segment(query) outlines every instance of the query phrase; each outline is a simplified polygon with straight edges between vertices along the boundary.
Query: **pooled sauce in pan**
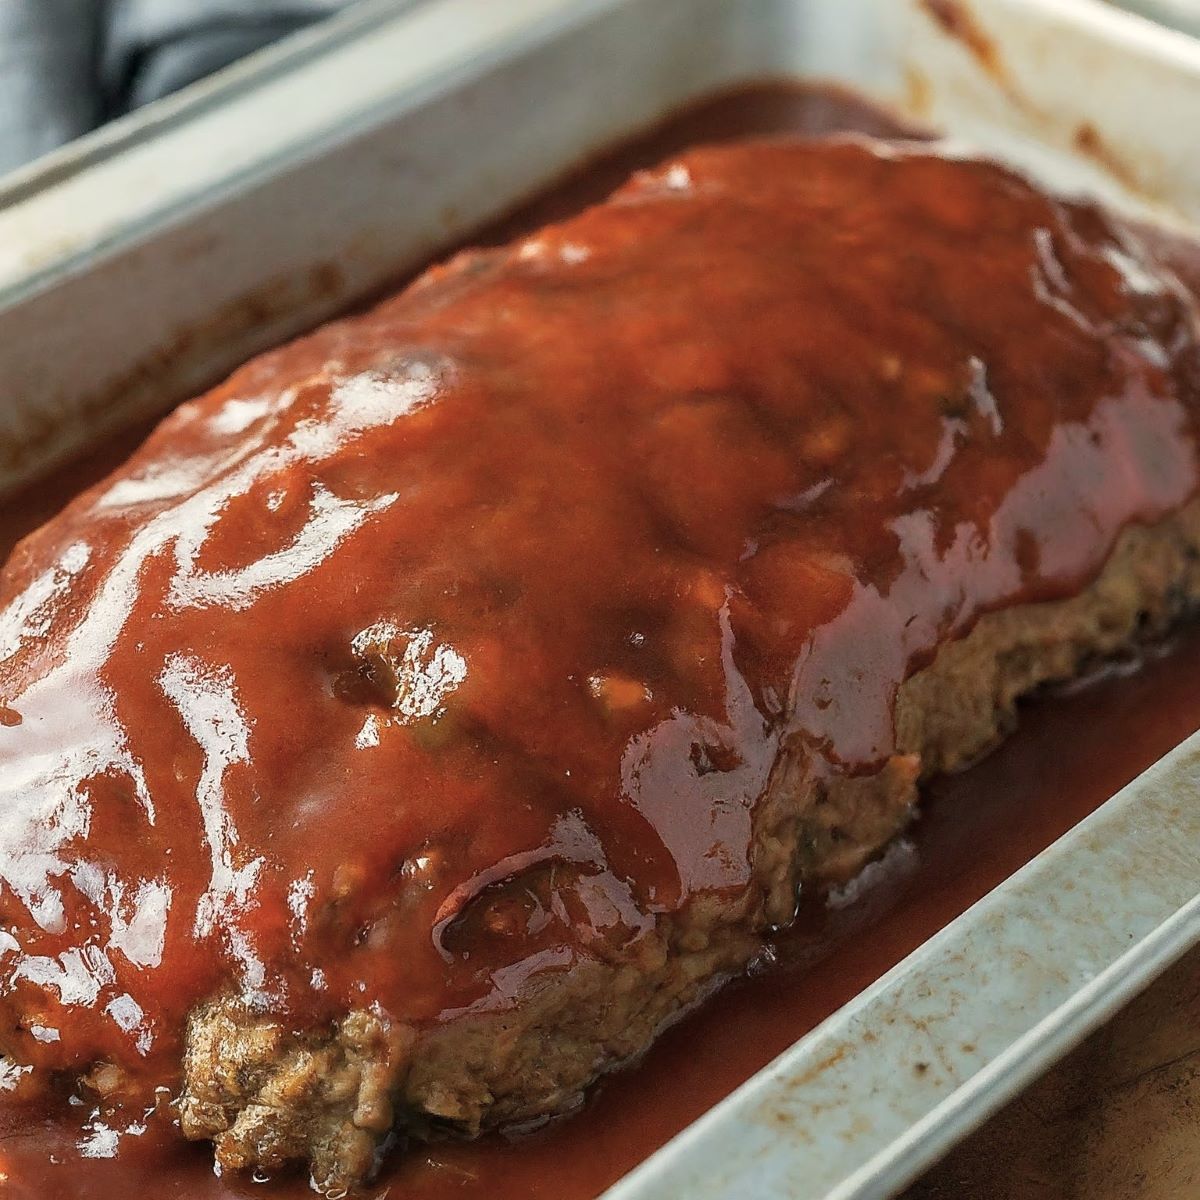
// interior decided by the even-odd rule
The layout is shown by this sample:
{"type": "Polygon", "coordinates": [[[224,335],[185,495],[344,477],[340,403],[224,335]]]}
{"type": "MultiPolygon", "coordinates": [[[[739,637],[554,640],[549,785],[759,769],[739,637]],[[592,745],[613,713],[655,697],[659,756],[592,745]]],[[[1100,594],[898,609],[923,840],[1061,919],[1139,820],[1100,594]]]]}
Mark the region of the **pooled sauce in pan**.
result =
{"type": "MultiPolygon", "coordinates": [[[[440,1144],[398,1158],[367,1196],[591,1197],[1042,848],[1200,723],[1200,701],[1188,686],[1200,657],[1200,639],[1185,634],[1175,655],[1154,660],[1132,678],[1104,681],[1069,698],[1029,705],[1020,732],[980,767],[930,788],[923,818],[885,858],[857,903],[841,908],[811,907],[777,945],[777,968],[733,987],[661,1038],[638,1069],[608,1079],[581,1114],[512,1143],[493,1137],[472,1145],[440,1144]]],[[[194,1198],[307,1193],[302,1180],[260,1186],[249,1179],[215,1179],[209,1147],[181,1145],[165,1110],[119,1134],[81,1111],[79,1123],[55,1114],[32,1124],[28,1110],[0,1111],[0,1170],[16,1198],[103,1197],[141,1193],[194,1198]]],[[[701,105],[599,163],[497,228],[506,239],[600,197],[631,171],[691,144],[779,130],[819,132],[853,127],[886,134],[887,121],[856,102],[825,92],[762,88],[701,105]]],[[[1096,445],[1129,437],[1126,418],[1142,431],[1146,441],[1118,453],[1156,453],[1155,424],[1180,419],[1146,366],[1128,358],[1116,369],[1126,397],[1090,429],[1096,445]]],[[[1132,506],[1150,518],[1181,504],[1195,489],[1195,465],[1188,453],[1159,459],[1152,483],[1157,490],[1132,506]]],[[[683,879],[662,864],[641,865],[642,883],[665,904],[681,889],[723,886],[730,866],[718,858],[708,866],[714,877],[683,879]]],[[[870,721],[846,722],[837,752],[865,761],[884,750],[870,721]]],[[[211,569],[203,558],[184,582],[199,596],[205,587],[229,600],[239,572],[211,569]]],[[[1062,579],[1062,587],[1047,585],[1046,596],[1068,591],[1087,571],[1066,546],[1043,548],[1060,556],[1042,575],[1062,579]]],[[[164,677],[167,694],[185,698],[205,682],[199,668],[181,661],[164,677]]],[[[455,687],[464,681],[456,649],[432,644],[421,649],[455,687]]],[[[806,714],[810,730],[833,730],[821,713],[842,711],[849,698],[828,693],[821,710],[806,714]]],[[[56,503],[53,483],[28,500],[30,508],[56,503]]],[[[329,500],[328,524],[358,518],[329,500]]],[[[426,364],[413,395],[437,376],[437,364],[426,364]]],[[[5,518],[16,534],[23,518],[19,504],[5,518]]],[[[773,579],[763,556],[761,585],[766,598],[773,579]]],[[[986,460],[976,465],[975,486],[985,491],[986,460]]],[[[468,999],[476,981],[472,970],[458,982],[468,999]]],[[[618,849],[631,828],[608,830],[618,849]]],[[[477,598],[481,606],[506,602],[500,593],[477,598]]],[[[702,377],[714,364],[680,364],[702,377]]],[[[351,492],[360,484],[348,465],[344,486],[351,492]]],[[[1138,489],[1148,487],[1147,472],[1133,472],[1138,489]]],[[[983,395],[987,382],[961,381],[983,395]]],[[[854,696],[857,711],[871,708],[862,695],[854,696]]],[[[692,530],[699,541],[721,531],[692,530]]],[[[736,499],[714,493],[714,507],[736,499]]],[[[237,864],[225,864],[237,889],[237,864]]],[[[110,1034],[96,1027],[97,1045],[110,1034]]],[[[193,952],[179,944],[181,962],[193,952]]],[[[645,795],[648,813],[657,798],[645,795]]]]}

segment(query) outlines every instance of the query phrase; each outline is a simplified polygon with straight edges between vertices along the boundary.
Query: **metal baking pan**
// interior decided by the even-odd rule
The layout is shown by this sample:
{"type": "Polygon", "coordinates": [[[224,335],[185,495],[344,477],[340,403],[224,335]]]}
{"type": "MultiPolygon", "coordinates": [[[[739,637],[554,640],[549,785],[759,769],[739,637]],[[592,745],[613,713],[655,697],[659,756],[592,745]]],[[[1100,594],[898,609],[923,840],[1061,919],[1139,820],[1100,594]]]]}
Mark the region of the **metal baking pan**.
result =
{"type": "Polygon", "coordinates": [[[1200,38],[1200,0],[1119,0],[1121,7],[1163,24],[1200,38]]]}
{"type": "MultiPolygon", "coordinates": [[[[699,95],[738,82],[782,77],[838,81],[1023,167],[1057,188],[1089,191],[1174,221],[1200,224],[1200,43],[1090,0],[510,0],[368,0],[333,21],[0,182],[0,488],[11,487],[85,444],[195,390],[249,355],[366,295],[547,182],[590,152],[699,95]]],[[[662,1198],[889,1196],[1200,938],[1200,738],[1190,739],[615,1186],[611,1200],[662,1198]]]]}

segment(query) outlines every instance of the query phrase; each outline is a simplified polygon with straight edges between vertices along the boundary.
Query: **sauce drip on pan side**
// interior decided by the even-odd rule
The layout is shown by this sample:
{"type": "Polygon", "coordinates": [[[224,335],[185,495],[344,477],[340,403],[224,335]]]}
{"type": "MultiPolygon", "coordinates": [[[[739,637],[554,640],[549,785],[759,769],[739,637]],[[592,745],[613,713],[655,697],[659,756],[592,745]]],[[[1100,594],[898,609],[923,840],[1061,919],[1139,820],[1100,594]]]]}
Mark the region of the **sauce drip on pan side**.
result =
{"type": "MultiPolygon", "coordinates": [[[[527,968],[453,919],[497,880],[497,863],[568,863],[595,882],[629,934],[692,894],[745,882],[749,811],[785,720],[812,738],[830,763],[875,764],[890,751],[890,691],[940,634],[998,603],[1070,594],[1090,578],[1121,526],[1177,508],[1196,488],[1191,419],[1178,400],[1171,352],[1181,314],[1169,293],[1134,294],[1125,245],[1097,213],[1034,198],[982,166],[947,188],[944,162],[915,157],[901,231],[874,226],[872,193],[889,162],[850,143],[813,164],[808,204],[831,228],[824,253],[795,234],[791,195],[766,171],[744,187],[733,160],[700,153],[630,187],[621,218],[537,233],[510,257],[480,256],[438,273],[368,319],[384,344],[410,347],[381,362],[331,328],[272,359],[307,379],[281,396],[261,364],[173,418],[169,460],[154,437],[135,472],[78,502],[110,512],[108,546],[82,543],[58,526],[55,569],[43,578],[8,568],[30,630],[50,615],[97,624],[79,644],[106,648],[95,664],[37,642],[31,687],[3,701],[0,756],[28,756],[42,711],[76,706],[82,759],[50,822],[3,797],[32,833],[3,871],[23,903],[2,902],[18,943],[9,986],[42,988],[47,1018],[20,1049],[47,1067],[107,1056],[159,1079],[170,1072],[181,1015],[233,962],[252,986],[260,968],[291,962],[287,977],[260,981],[301,1020],[377,999],[406,1016],[434,1020],[449,1007],[497,1001],[496,980],[527,968]],[[809,255],[801,279],[831,301],[788,366],[773,351],[785,327],[777,285],[738,274],[748,246],[809,255]],[[1030,570],[1028,531],[1045,505],[1078,503],[1051,483],[1098,473],[1115,482],[1079,514],[1105,535],[1043,527],[1030,570]],[[926,249],[923,279],[896,248],[918,247],[928,224],[958,231],[953,257],[926,249]],[[535,411],[479,384],[478,364],[545,399],[535,411]],[[983,562],[969,597],[938,586],[956,554],[983,562]],[[134,526],[140,505],[192,505],[189,523],[134,526]],[[696,844],[676,808],[689,798],[722,815],[696,844]],[[885,687],[849,696],[831,685],[861,659],[885,687]],[[1040,291],[1039,321],[995,311],[1032,281],[1040,291]],[[628,237],[650,246],[668,230],[676,259],[629,263],[628,237]],[[919,316],[967,296],[989,312],[980,326],[965,305],[946,329],[919,316]],[[490,799],[527,796],[498,830],[473,819],[490,799]],[[475,277],[496,280],[508,320],[472,304],[475,277]],[[892,515],[887,537],[863,540],[855,516],[870,506],[892,515]],[[690,749],[715,742],[736,754],[700,774],[690,749]],[[197,494],[191,481],[221,456],[228,486],[197,494]],[[839,272],[836,255],[878,248],[855,278],[839,272]],[[893,409],[857,412],[854,395],[892,390],[893,409]],[[374,524],[371,552],[396,547],[387,563],[356,553],[356,533],[374,524]],[[632,453],[649,492],[617,487],[632,453]],[[892,599],[919,610],[916,622],[893,629],[892,599]],[[780,402],[809,385],[802,424],[780,402]],[[1049,235],[1031,246],[1013,240],[1031,219],[1049,235]],[[619,318],[612,342],[577,332],[619,318]],[[355,818],[327,837],[328,805],[355,818]],[[336,393],[341,439],[329,440],[329,395],[336,393]],[[532,358],[553,364],[545,379],[519,375],[532,358]],[[87,855],[76,857],[74,819],[87,825],[87,855]],[[734,328],[742,348],[735,362],[719,353],[734,328]],[[489,502],[514,477],[530,490],[489,502]],[[389,781],[413,781],[401,806],[389,781]],[[697,326],[695,295],[712,302],[697,326]],[[1076,234],[1109,247],[1097,257],[1076,234]],[[602,395],[585,387],[603,367],[602,395]]],[[[436,1150],[395,1168],[412,1195],[534,1192],[561,1145],[610,1145],[579,1168],[578,1195],[591,1194],[733,1085],[1019,863],[995,850],[946,889],[944,913],[913,897],[889,935],[848,943],[802,983],[810,1003],[792,1004],[795,973],[730,991],[728,1006],[773,994],[787,1032],[734,1055],[709,1015],[694,1017],[651,1054],[660,1071],[610,1083],[590,1114],[510,1151],[500,1144],[436,1150]],[[640,1133],[613,1114],[623,1095],[683,1094],[640,1133]],[[715,1046],[702,1088],[675,1086],[698,1041],[715,1046]]],[[[210,1179],[205,1149],[162,1148],[163,1116],[126,1132],[50,1118],[42,1129],[16,1109],[7,1154],[11,1180],[30,1180],[30,1146],[71,1159],[53,1193],[101,1195],[171,1162],[161,1195],[232,1195],[259,1188],[210,1179]]],[[[723,99],[682,117],[528,211],[532,225],[605,178],[699,139],[781,129],[861,126],[868,110],[781,87],[723,99]]],[[[1013,854],[1030,855],[1179,738],[1145,739],[1096,770],[1099,790],[1050,814],[1032,805],[1013,854]]],[[[818,958],[842,919],[782,938],[781,957],[818,958]]],[[[972,772],[937,789],[976,802],[985,776],[972,772]]],[[[525,946],[562,954],[555,928],[525,946]]],[[[922,858],[919,829],[912,879],[938,875],[922,858]]],[[[795,149],[755,150],[792,166],[795,149]]]]}
{"type": "MultiPolygon", "coordinates": [[[[775,938],[776,965],[725,989],[659,1039],[639,1065],[603,1081],[584,1110],[531,1135],[510,1139],[493,1134],[474,1142],[414,1146],[388,1163],[381,1178],[361,1193],[365,1200],[590,1200],[1066,831],[1200,725],[1200,630],[1187,629],[1165,655],[1151,659],[1133,677],[1114,674],[1068,697],[1045,697],[1025,705],[1020,726],[996,752],[967,772],[934,782],[923,801],[921,817],[852,906],[832,909],[812,903],[795,926],[775,938]]],[[[39,1114],[0,1107],[0,1172],[8,1173],[6,1200],[121,1200],[142,1195],[183,1200],[311,1200],[312,1192],[298,1173],[263,1186],[246,1177],[215,1178],[208,1146],[182,1142],[167,1113],[145,1122],[145,1132],[117,1136],[87,1108],[39,1114]]]]}

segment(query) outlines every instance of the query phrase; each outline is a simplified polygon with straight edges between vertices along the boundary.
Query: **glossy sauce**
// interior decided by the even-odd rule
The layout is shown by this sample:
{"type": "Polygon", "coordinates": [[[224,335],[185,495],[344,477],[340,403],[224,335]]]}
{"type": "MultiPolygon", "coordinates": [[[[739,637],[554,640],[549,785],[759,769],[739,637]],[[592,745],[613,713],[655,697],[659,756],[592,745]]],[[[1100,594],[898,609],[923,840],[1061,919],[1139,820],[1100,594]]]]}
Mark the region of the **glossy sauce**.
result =
{"type": "MultiPolygon", "coordinates": [[[[700,892],[744,885],[748,811],[781,733],[780,697],[792,693],[787,729],[810,737],[821,769],[873,765],[889,754],[890,690],[939,638],[994,603],[1067,594],[1092,575],[1122,524],[1177,508],[1196,488],[1190,412],[1176,399],[1185,345],[1173,296],[1132,296],[1127,249],[1086,209],[1070,218],[1112,250],[1099,258],[1080,240],[1031,247],[1014,264],[1003,226],[990,259],[979,216],[1061,225],[1061,211],[985,179],[943,190],[944,162],[916,156],[907,196],[918,241],[926,219],[962,238],[958,257],[919,287],[923,306],[978,290],[965,273],[991,265],[989,304],[1012,292],[1014,311],[952,335],[881,296],[913,296],[893,253],[853,279],[810,264],[836,309],[862,316],[861,341],[836,322],[814,334],[839,340],[834,358],[780,369],[771,314],[780,296],[736,275],[742,242],[769,245],[787,219],[770,171],[757,175],[760,199],[728,222],[720,198],[692,209],[735,243],[725,263],[705,230],[679,224],[661,191],[721,190],[730,160],[701,155],[630,192],[630,222],[598,222],[532,239],[517,260],[478,258],[442,273],[372,320],[387,344],[418,330],[421,344],[381,367],[333,330],[289,353],[288,372],[313,375],[292,400],[291,436],[312,439],[332,387],[359,422],[346,438],[410,460],[425,485],[396,516],[401,475],[381,489],[359,447],[272,466],[265,483],[220,500],[221,521],[163,572],[167,542],[139,555],[123,586],[145,606],[142,630],[183,622],[113,649],[98,671],[131,726],[172,722],[160,750],[90,777],[93,844],[122,845],[122,901],[76,906],[62,930],[47,909],[23,948],[63,952],[83,920],[105,924],[108,947],[154,905],[211,919],[209,945],[168,927],[153,971],[116,964],[106,1000],[135,994],[143,1020],[126,1029],[95,1005],[60,1013],[63,1038],[28,1047],[37,1062],[105,1053],[128,1062],[139,1037],[148,1080],[169,1069],[179,1016],[225,970],[292,959],[278,1002],[309,1019],[372,996],[425,1021],[487,997],[509,948],[428,939],[444,918],[446,889],[395,927],[362,889],[352,924],[384,931],[359,957],[339,955],[349,927],[297,932],[286,885],[313,870],[308,901],[346,887],[336,871],[347,860],[362,880],[414,859],[439,823],[472,895],[514,854],[584,864],[635,937],[640,923],[700,892]],[[411,576],[417,603],[399,633],[423,678],[398,722],[357,688],[356,663],[324,647],[352,645],[397,598],[358,594],[343,581],[382,578],[378,566],[351,553],[361,523],[399,521],[378,543],[405,546],[457,519],[471,512],[455,536],[469,573],[408,556],[388,568],[411,576]],[[690,293],[654,290],[652,309],[632,309],[621,351],[579,337],[573,270],[590,273],[587,303],[620,314],[629,292],[627,229],[647,240],[669,228],[683,248],[665,278],[694,271],[697,245],[716,261],[693,285],[717,301],[696,334],[690,293]],[[353,763],[359,792],[402,772],[430,790],[402,819],[376,808],[323,859],[319,805],[290,804],[296,835],[255,826],[261,781],[292,797],[340,787],[328,750],[353,763]],[[207,848],[196,866],[159,873],[180,832],[158,842],[144,805],[178,790],[166,776],[138,787],[158,756],[185,782],[172,815],[193,814],[218,770],[230,808],[182,843],[207,848]],[[495,377],[549,337],[564,358],[538,390],[555,401],[529,425],[463,366],[488,360],[495,377]],[[491,493],[506,475],[568,489],[561,528],[530,527],[516,504],[471,511],[470,495],[491,493]],[[716,806],[674,756],[698,736],[734,740],[741,758],[716,806]],[[486,795],[524,792],[537,800],[483,844],[464,833],[486,795]],[[1088,493],[1083,526],[1038,527],[1064,477],[1088,493]],[[610,490],[633,430],[654,501],[610,490]],[[771,403],[817,376],[837,405],[812,396],[802,429],[771,403]],[[632,716],[598,726],[593,703],[623,692],[626,678],[647,684],[632,716]],[[879,395],[882,370],[904,421],[855,412],[852,392],[879,395]],[[641,412],[636,391],[648,369],[663,393],[701,401],[641,412]],[[295,717],[287,739],[239,751],[270,713],[295,717]],[[756,314],[736,363],[710,351],[747,311],[756,314]],[[285,669],[262,679],[262,632],[280,633],[285,669]],[[677,804],[723,813],[696,845],[677,804]],[[420,314],[429,304],[482,335],[466,343],[420,314]],[[520,607],[550,566],[556,573],[545,612],[520,607]],[[844,695],[829,683],[857,667],[879,686],[844,695]],[[806,444],[798,466],[775,449],[817,429],[830,445],[806,444]],[[1029,270],[1044,293],[1034,323],[1019,303],[1029,270]],[[315,566],[280,584],[297,549],[322,548],[315,566]],[[602,363],[611,381],[603,397],[572,389],[602,363]],[[630,761],[623,803],[613,806],[609,762],[630,761]],[[460,773],[446,789],[447,760],[422,768],[450,736],[460,773]],[[235,855],[228,819],[249,847],[272,846],[259,865],[235,855]],[[517,315],[496,339],[486,333],[498,296],[517,315]],[[908,526],[903,555],[884,519],[857,521],[867,507],[908,526]],[[259,623],[228,641],[241,605],[260,608],[259,623]],[[400,400],[410,415],[373,425],[376,404],[400,400]],[[977,559],[968,597],[952,564],[958,554],[977,559]],[[496,281],[482,313],[472,309],[473,279],[496,281]],[[1006,397],[1034,397],[1006,429],[1006,397]],[[515,638],[530,672],[515,679],[509,667],[515,638]],[[483,421],[493,440],[476,453],[468,433],[483,421]],[[896,375],[889,344],[921,365],[896,375]],[[901,628],[883,592],[914,610],[901,628]],[[262,508],[283,515],[262,545],[262,508]],[[808,542],[797,555],[794,518],[802,511],[808,542]],[[200,656],[220,640],[226,661],[215,667],[200,656]],[[626,592],[611,593],[612,564],[625,571],[626,592]],[[845,459],[846,418],[862,449],[845,459]],[[753,378],[755,403],[728,400],[753,378]],[[368,752],[387,747],[387,759],[373,776],[368,752]],[[1111,333],[1105,352],[1080,327],[1111,333]],[[330,695],[306,713],[295,696],[330,695]],[[624,264],[611,282],[604,273],[609,254],[624,264]],[[521,644],[530,627],[559,635],[521,644]],[[1097,470],[1115,486],[1087,492],[1097,470]],[[989,527],[990,546],[960,531],[989,527]],[[338,384],[322,364],[343,357],[338,384]],[[907,419],[932,404],[941,418],[907,419]],[[936,483],[937,512],[920,502],[936,483]]],[[[981,770],[937,786],[929,813],[862,905],[817,913],[778,944],[787,968],[739,987],[665,1037],[642,1069],[608,1082],[588,1114],[510,1149],[497,1141],[415,1155],[393,1171],[409,1195],[591,1195],[856,991],[1194,727],[1178,659],[1050,708],[981,770]],[[1058,753],[1059,795],[1026,786],[1073,712],[1096,752],[1073,763],[1058,753]],[[1152,723],[1123,699],[1151,686],[1165,698],[1173,683],[1181,705],[1152,723]],[[893,905],[869,937],[843,938],[893,905]],[[1102,733],[1107,705],[1126,742],[1102,733]]],[[[167,1158],[160,1195],[263,1194],[259,1187],[212,1182],[206,1149],[161,1148],[154,1126],[120,1140],[121,1154],[53,1174],[56,1197],[122,1190],[167,1158]]],[[[726,135],[847,120],[835,102],[779,89],[714,105],[628,152],[652,161],[709,127],[726,135]]],[[[273,367],[252,366],[172,427],[204,471],[238,438],[268,422],[273,367]]],[[[852,251],[871,230],[870,190],[888,163],[850,145],[811,167],[832,208],[808,196],[852,251]]],[[[159,438],[115,507],[121,523],[188,462],[159,438]]],[[[79,1132],[52,1122],[54,1132],[18,1133],[4,1142],[13,1179],[27,1179],[56,1136],[71,1160],[79,1132]]],[[[73,530],[34,552],[70,574],[73,530]]],[[[10,738],[25,739],[38,706],[3,696],[20,720],[10,738]]],[[[754,151],[791,165],[796,149],[754,151]]],[[[78,594],[97,588],[80,561],[78,594]]]]}
{"type": "MultiPolygon", "coordinates": [[[[972,770],[930,786],[918,822],[852,908],[806,911],[799,926],[777,938],[778,966],[727,988],[658,1040],[640,1064],[599,1084],[586,1109],[536,1134],[511,1140],[492,1134],[474,1143],[416,1147],[390,1164],[381,1179],[362,1194],[371,1200],[590,1200],[1103,802],[1137,774],[1200,726],[1200,631],[1192,627],[1134,674],[1115,673],[1070,696],[1049,696],[1023,706],[1020,727],[1001,748],[972,770]]],[[[116,1158],[82,1159],[78,1147],[97,1146],[97,1130],[85,1112],[66,1122],[56,1113],[43,1122],[0,1109],[0,1171],[7,1171],[10,1200],[120,1200],[144,1194],[182,1200],[305,1200],[313,1194],[297,1176],[268,1185],[214,1176],[208,1147],[183,1143],[168,1122],[150,1124],[145,1136],[122,1139],[116,1158]]]]}

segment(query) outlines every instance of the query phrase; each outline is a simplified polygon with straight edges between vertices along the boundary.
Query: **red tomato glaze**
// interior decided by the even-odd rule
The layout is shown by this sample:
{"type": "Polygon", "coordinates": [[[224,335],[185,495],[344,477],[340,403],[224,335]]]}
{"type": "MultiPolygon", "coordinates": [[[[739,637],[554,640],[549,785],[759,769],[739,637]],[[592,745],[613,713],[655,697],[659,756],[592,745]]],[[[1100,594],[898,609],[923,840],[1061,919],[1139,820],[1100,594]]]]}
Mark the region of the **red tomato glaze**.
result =
{"type": "MultiPolygon", "coordinates": [[[[874,767],[892,751],[891,701],[906,675],[989,607],[1072,594],[1093,577],[1122,527],[1175,510],[1196,491],[1194,345],[1190,302],[1126,229],[1090,207],[1049,200],[997,167],[949,160],[919,146],[787,140],[692,151],[636,177],[611,203],[499,249],[462,255],[377,308],[259,359],[169,419],[124,470],[87,491],[13,554],[0,591],[0,904],[3,993],[16,1011],[41,1013],[5,1040],[19,1061],[53,1071],[113,1060],[152,1091],[176,1083],[182,1022],[190,1006],[230,980],[305,1025],[370,1003],[419,1026],[510,1001],[532,976],[588,956],[590,936],[634,938],[697,896],[746,886],[751,815],[782,738],[806,742],[815,774],[874,767]],[[592,883],[587,919],[547,919],[512,936],[457,937],[452,918],[494,881],[532,863],[568,863],[592,883]],[[696,748],[728,752],[717,771],[698,767],[696,748]]],[[[96,1186],[162,1162],[165,1115],[123,1134],[17,1113],[12,1162],[32,1143],[77,1162],[96,1186]]],[[[466,1188],[475,1162],[470,1149],[432,1156],[466,1188]]],[[[436,1194],[439,1175],[418,1160],[402,1168],[416,1194],[436,1194]]],[[[180,1166],[178,1194],[202,1195],[194,1170],[180,1166]]]]}

